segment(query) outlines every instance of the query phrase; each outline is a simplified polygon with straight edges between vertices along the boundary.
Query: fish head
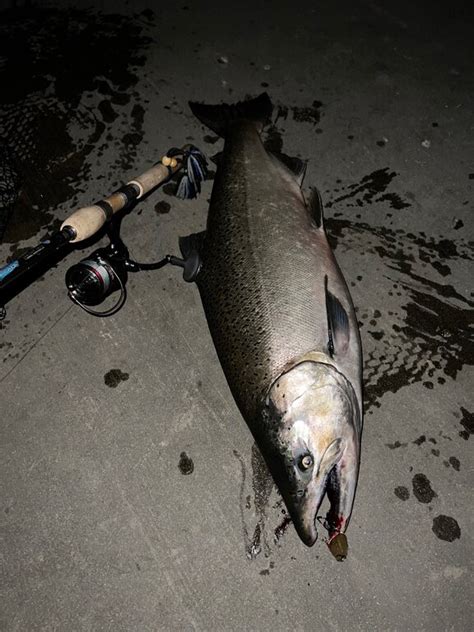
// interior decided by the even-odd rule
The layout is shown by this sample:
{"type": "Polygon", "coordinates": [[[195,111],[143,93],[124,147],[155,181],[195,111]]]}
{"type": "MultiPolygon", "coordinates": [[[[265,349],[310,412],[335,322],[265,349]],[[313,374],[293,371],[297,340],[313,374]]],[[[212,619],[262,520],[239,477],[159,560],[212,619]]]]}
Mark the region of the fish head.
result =
{"type": "Polygon", "coordinates": [[[266,400],[265,416],[269,427],[267,450],[269,466],[286,504],[298,534],[305,544],[311,546],[317,539],[316,521],[318,510],[327,492],[331,507],[326,517],[326,525],[330,536],[344,532],[351,513],[359,466],[359,409],[355,393],[347,379],[332,365],[319,362],[304,361],[283,374],[270,387],[266,400]]]}

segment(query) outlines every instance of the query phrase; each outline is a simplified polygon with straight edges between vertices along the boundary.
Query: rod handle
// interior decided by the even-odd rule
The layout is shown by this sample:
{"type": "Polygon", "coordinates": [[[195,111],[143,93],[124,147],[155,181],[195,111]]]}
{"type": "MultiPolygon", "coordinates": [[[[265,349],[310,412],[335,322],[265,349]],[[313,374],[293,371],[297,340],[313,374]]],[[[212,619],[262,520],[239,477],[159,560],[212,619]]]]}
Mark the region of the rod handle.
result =
{"type": "Polygon", "coordinates": [[[107,220],[106,212],[99,206],[93,205],[94,206],[84,207],[74,212],[70,217],[65,220],[61,226],[61,230],[68,226],[73,229],[75,236],[71,241],[71,243],[79,242],[93,236],[96,232],[100,230],[107,220]]]}
{"type": "Polygon", "coordinates": [[[91,237],[99,231],[102,227],[114,214],[123,209],[126,205],[139,199],[169,178],[183,166],[183,156],[187,147],[183,147],[182,153],[172,157],[164,156],[160,162],[129,182],[118,190],[94,205],[82,208],[76,211],[61,224],[61,230],[68,227],[74,229],[75,235],[71,242],[76,243],[91,237]]]}
{"type": "Polygon", "coordinates": [[[164,156],[162,161],[128,183],[130,185],[138,186],[139,192],[137,199],[139,199],[145,195],[154,188],[166,180],[175,173],[182,167],[182,160],[178,157],[169,158],[168,156],[164,156]]]}

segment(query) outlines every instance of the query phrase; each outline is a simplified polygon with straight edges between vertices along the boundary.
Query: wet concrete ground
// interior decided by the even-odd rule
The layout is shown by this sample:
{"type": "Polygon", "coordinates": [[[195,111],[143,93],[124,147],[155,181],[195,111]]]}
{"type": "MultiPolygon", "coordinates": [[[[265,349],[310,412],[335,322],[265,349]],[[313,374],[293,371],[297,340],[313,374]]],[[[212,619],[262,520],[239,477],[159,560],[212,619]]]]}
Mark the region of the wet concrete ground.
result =
{"type": "MultiPolygon", "coordinates": [[[[366,2],[239,3],[234,9],[207,2],[148,8],[152,3],[99,3],[93,11],[77,1],[69,11],[50,4],[1,12],[0,27],[0,193],[1,261],[33,245],[74,209],[90,203],[155,163],[170,146],[192,141],[212,157],[223,143],[191,116],[187,100],[232,101],[267,90],[275,105],[274,120],[265,137],[269,146],[309,160],[305,186],[318,185],[325,201],[327,230],[357,306],[364,349],[366,411],[359,488],[349,531],[350,557],[340,565],[330,555],[322,539],[310,550],[299,541],[228,389],[213,348],[196,287],[183,284],[178,269],[145,272],[130,279],[128,304],[117,316],[100,320],[87,315],[69,302],[63,284],[64,270],[94,248],[78,249],[10,302],[1,329],[1,630],[468,630],[472,624],[472,520],[470,444],[472,431],[473,339],[473,75],[472,16],[467,4],[455,3],[441,9],[429,4],[366,2]]],[[[177,250],[177,237],[204,228],[212,175],[198,201],[179,201],[166,186],[149,197],[124,221],[122,234],[135,257],[150,261],[177,250]]]]}

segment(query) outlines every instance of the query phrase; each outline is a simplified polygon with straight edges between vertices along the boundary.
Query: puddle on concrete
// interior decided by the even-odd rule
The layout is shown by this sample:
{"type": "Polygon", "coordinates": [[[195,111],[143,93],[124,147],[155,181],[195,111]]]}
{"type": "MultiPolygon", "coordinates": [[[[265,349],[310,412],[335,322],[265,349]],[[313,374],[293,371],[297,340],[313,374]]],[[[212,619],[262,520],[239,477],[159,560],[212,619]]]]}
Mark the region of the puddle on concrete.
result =
{"type": "Polygon", "coordinates": [[[55,228],[52,208],[74,198],[77,182],[86,183],[89,169],[88,159],[94,151],[99,157],[112,140],[120,146],[120,168],[131,168],[143,135],[144,109],[133,90],[137,82],[136,69],[144,63],[144,51],[151,41],[144,33],[143,25],[126,16],[106,15],[86,10],[38,9],[34,7],[19,7],[2,12],[0,31],[0,57],[5,60],[0,70],[0,80],[5,88],[0,95],[0,168],[8,193],[0,199],[0,224],[4,242],[13,244],[12,252],[16,251],[15,243],[36,235],[42,230],[55,228]],[[118,137],[106,136],[108,127],[120,116],[118,137]],[[104,42],[119,41],[121,46],[104,46],[104,42]]]}
{"type": "Polygon", "coordinates": [[[431,487],[431,483],[424,473],[417,473],[413,478],[412,483],[413,489],[413,493],[416,499],[421,503],[429,504],[437,495],[431,487]]]}
{"type": "Polygon", "coordinates": [[[460,422],[464,429],[459,432],[459,436],[468,441],[470,435],[474,433],[474,413],[470,412],[462,406],[461,409],[462,417],[460,422]]]}
{"type": "Polygon", "coordinates": [[[433,519],[432,530],[439,539],[449,542],[452,542],[461,537],[461,530],[456,520],[450,516],[440,515],[433,519]]]}
{"type": "Polygon", "coordinates": [[[129,379],[129,373],[123,372],[119,369],[110,369],[104,376],[104,381],[105,385],[111,388],[116,388],[120,383],[129,379]]]}
{"type": "Polygon", "coordinates": [[[408,489],[404,486],[397,486],[394,490],[395,495],[396,495],[399,499],[404,501],[409,499],[410,494],[408,489]]]}
{"type": "Polygon", "coordinates": [[[185,451],[180,453],[180,458],[178,463],[178,467],[182,475],[189,475],[193,473],[194,469],[194,464],[193,459],[189,457],[185,451]]]}
{"type": "MultiPolygon", "coordinates": [[[[333,246],[342,248],[346,251],[373,257],[374,263],[372,281],[377,280],[375,291],[381,300],[377,307],[380,318],[365,305],[357,306],[364,347],[365,410],[378,405],[385,392],[394,392],[416,382],[421,382],[425,388],[432,389],[436,383],[443,384],[447,378],[455,379],[459,371],[466,365],[472,365],[474,360],[474,345],[472,334],[474,323],[472,307],[474,303],[448,284],[433,280],[439,260],[448,261],[472,260],[474,256],[472,245],[462,240],[435,239],[423,233],[414,234],[403,230],[370,225],[363,222],[329,218],[325,223],[333,246]],[[387,297],[393,304],[393,308],[386,307],[387,297]],[[373,332],[381,334],[375,338],[373,332]]],[[[361,278],[358,282],[372,282],[361,278]]]]}

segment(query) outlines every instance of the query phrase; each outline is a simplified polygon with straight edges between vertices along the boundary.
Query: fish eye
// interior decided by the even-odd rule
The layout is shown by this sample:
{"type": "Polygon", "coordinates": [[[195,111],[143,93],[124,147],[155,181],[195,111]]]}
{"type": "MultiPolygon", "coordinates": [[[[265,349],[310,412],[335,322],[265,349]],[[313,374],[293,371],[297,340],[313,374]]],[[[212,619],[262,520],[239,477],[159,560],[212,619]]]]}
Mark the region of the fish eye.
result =
{"type": "Polygon", "coordinates": [[[309,469],[313,466],[313,457],[309,454],[305,454],[300,458],[299,462],[299,466],[301,470],[305,471],[309,469]]]}

